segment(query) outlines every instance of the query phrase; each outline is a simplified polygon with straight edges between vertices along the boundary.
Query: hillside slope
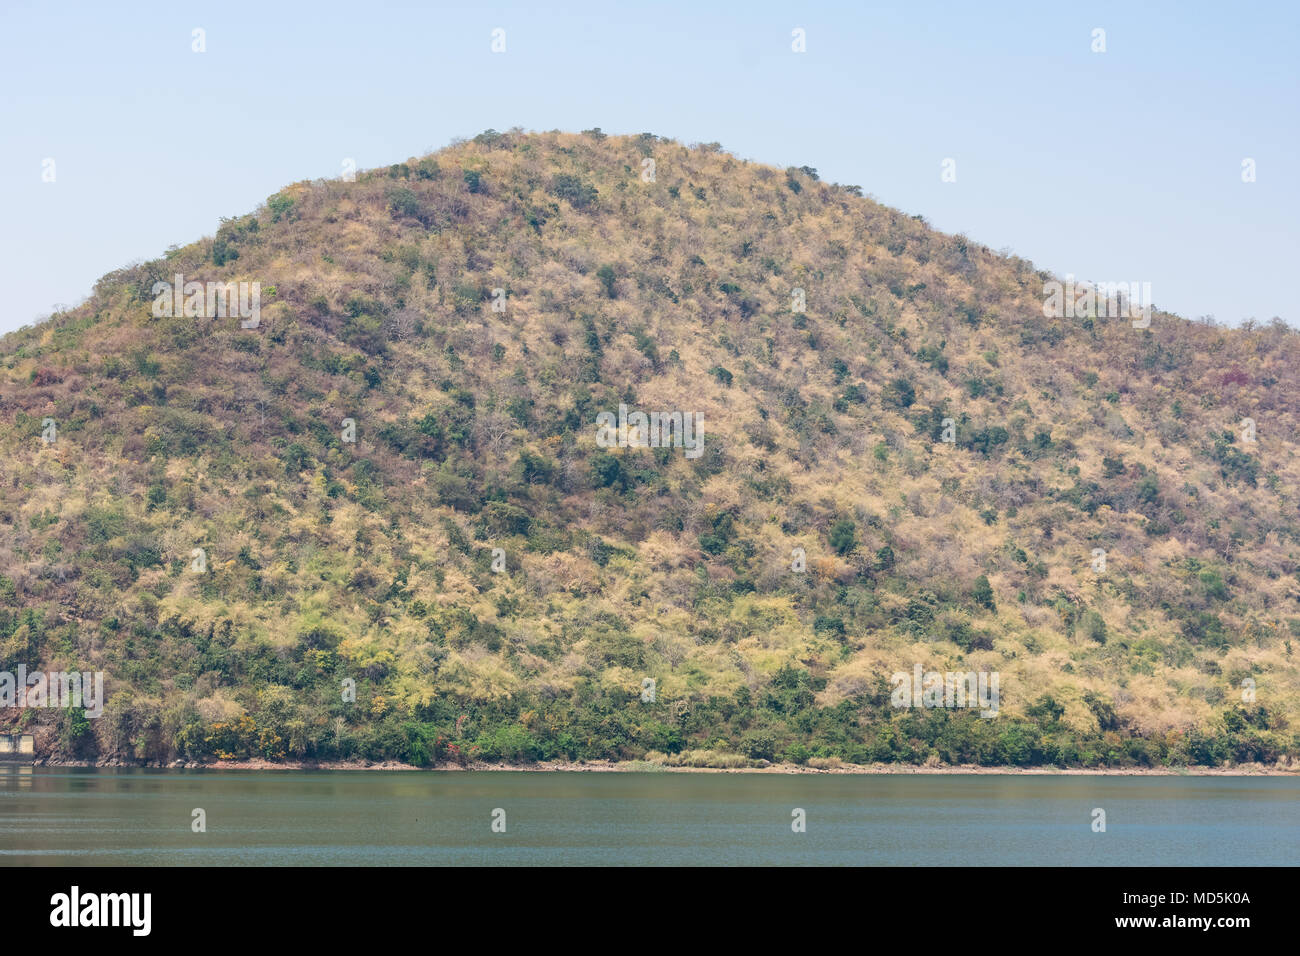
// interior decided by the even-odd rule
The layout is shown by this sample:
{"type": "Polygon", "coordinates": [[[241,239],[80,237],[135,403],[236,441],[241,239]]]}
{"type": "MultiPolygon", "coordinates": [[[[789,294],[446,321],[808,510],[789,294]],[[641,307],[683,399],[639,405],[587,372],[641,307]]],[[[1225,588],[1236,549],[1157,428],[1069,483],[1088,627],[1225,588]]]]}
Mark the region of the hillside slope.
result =
{"type": "Polygon", "coordinates": [[[108,702],[102,720],[57,710],[0,709],[4,727],[35,727],[43,756],[159,761],[246,757],[441,761],[614,758],[725,765],[761,759],[1115,765],[1294,760],[1298,753],[1300,526],[1297,516],[1297,334],[1281,325],[1231,331],[1157,312],[1146,330],[1121,317],[1044,318],[1044,273],[797,169],[779,170],[656,137],[490,132],[423,158],[342,181],[299,182],[205,239],[103,278],[86,304],[0,340],[0,669],[104,670],[108,702]],[[1000,712],[892,707],[890,675],[916,666],[1000,674],[1000,712]],[[597,415],[627,409],[702,414],[703,450],[599,446],[597,415]],[[260,320],[155,315],[156,285],[188,280],[261,283],[260,320]]]}

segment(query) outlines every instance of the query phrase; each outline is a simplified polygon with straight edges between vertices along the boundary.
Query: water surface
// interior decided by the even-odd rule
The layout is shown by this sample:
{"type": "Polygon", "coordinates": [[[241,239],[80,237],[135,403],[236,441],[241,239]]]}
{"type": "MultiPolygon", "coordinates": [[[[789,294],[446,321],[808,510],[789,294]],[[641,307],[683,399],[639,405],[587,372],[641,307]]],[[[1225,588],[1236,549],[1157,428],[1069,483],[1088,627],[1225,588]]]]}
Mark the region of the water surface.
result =
{"type": "Polygon", "coordinates": [[[1294,865],[1300,861],[1300,779],[1282,777],[939,775],[818,775],[647,773],[138,770],[0,766],[0,865],[805,865],[1294,865]],[[806,811],[806,832],[792,832],[793,809],[806,811]],[[206,833],[191,830],[195,808],[206,811],[206,833]],[[1106,812],[1106,832],[1093,832],[1093,808],[1106,812]],[[492,831],[495,810],[504,810],[505,833],[492,831]]]}

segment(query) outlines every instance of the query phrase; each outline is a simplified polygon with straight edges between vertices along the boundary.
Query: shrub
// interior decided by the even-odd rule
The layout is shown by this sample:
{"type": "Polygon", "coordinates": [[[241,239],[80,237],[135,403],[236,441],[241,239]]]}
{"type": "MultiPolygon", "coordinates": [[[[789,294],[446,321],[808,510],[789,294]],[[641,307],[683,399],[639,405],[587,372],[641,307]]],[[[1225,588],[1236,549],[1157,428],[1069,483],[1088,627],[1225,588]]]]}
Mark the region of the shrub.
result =
{"type": "Polygon", "coordinates": [[[1207,598],[1212,600],[1225,601],[1230,597],[1227,587],[1218,571],[1210,569],[1203,571],[1199,574],[1199,579],[1204,589],[1207,598]]]}
{"type": "Polygon", "coordinates": [[[814,633],[829,633],[833,635],[837,635],[841,638],[845,637],[846,633],[846,629],[842,618],[836,617],[823,616],[819,615],[814,621],[813,626],[814,633]]]}
{"type": "Polygon", "coordinates": [[[1101,615],[1096,610],[1088,609],[1083,614],[1080,620],[1079,625],[1082,635],[1087,639],[1103,645],[1107,639],[1107,630],[1105,622],[1101,615]]]}
{"type": "Polygon", "coordinates": [[[294,442],[286,447],[283,456],[286,473],[291,476],[295,476],[310,465],[311,456],[307,448],[300,443],[294,442]]]}
{"type": "Polygon", "coordinates": [[[856,527],[853,521],[846,519],[841,519],[830,528],[829,542],[836,552],[842,555],[846,554],[854,549],[857,543],[856,536],[856,527]]]}
{"type": "Polygon", "coordinates": [[[484,526],[490,531],[497,534],[516,535],[527,535],[531,526],[531,516],[523,509],[507,503],[493,501],[484,508],[483,515],[484,526]]]}
{"type": "Polygon", "coordinates": [[[515,467],[516,472],[520,480],[525,484],[536,483],[546,484],[552,481],[555,470],[555,462],[525,450],[520,455],[515,467]]]}
{"type": "Polygon", "coordinates": [[[267,203],[267,208],[271,215],[271,222],[278,222],[285,218],[294,205],[294,199],[281,193],[278,193],[268,198],[267,203]]]}
{"type": "Polygon", "coordinates": [[[924,346],[917,350],[916,355],[917,359],[930,365],[942,375],[946,375],[949,365],[947,358],[943,353],[944,344],[937,347],[929,346],[924,346]]]}
{"type": "Polygon", "coordinates": [[[536,739],[523,727],[516,724],[504,724],[480,735],[476,741],[480,756],[484,761],[535,762],[538,758],[539,749],[536,739]]]}
{"type": "Polygon", "coordinates": [[[916,397],[915,390],[911,382],[906,377],[897,377],[886,387],[882,396],[882,400],[886,405],[901,409],[909,408],[915,401],[916,397]]]}
{"type": "Polygon", "coordinates": [[[67,754],[73,757],[82,757],[91,749],[95,741],[95,737],[83,707],[68,707],[64,714],[60,734],[60,743],[67,754]]]}
{"type": "Polygon", "coordinates": [[[617,277],[612,266],[607,264],[601,266],[597,271],[596,275],[603,287],[606,296],[611,299],[616,299],[616,285],[617,277]]]}
{"type": "Polygon", "coordinates": [[[393,216],[417,219],[421,219],[421,207],[419,199],[415,192],[408,187],[403,186],[390,189],[386,197],[386,208],[393,216]]]}
{"type": "Polygon", "coordinates": [[[566,201],[576,208],[582,209],[595,203],[598,193],[595,188],[581,181],[578,177],[568,174],[558,174],[553,178],[550,192],[557,197],[566,201]]]}
{"type": "Polygon", "coordinates": [[[590,466],[594,487],[611,487],[616,485],[625,491],[628,481],[628,477],[619,458],[607,452],[600,452],[592,457],[590,466]]]}
{"type": "Polygon", "coordinates": [[[800,765],[808,763],[811,756],[811,752],[807,747],[800,743],[796,742],[786,749],[782,757],[784,761],[800,765]]]}
{"type": "Polygon", "coordinates": [[[387,339],[383,321],[379,316],[363,314],[347,318],[341,335],[345,341],[369,354],[374,355],[384,350],[387,339]]]}
{"type": "Polygon", "coordinates": [[[1063,716],[1066,708],[1049,695],[1043,695],[1033,704],[1026,708],[1026,715],[1042,724],[1057,724],[1063,716]]]}
{"type": "Polygon", "coordinates": [[[776,755],[776,741],[774,736],[770,731],[762,730],[755,730],[747,733],[741,740],[741,751],[752,759],[759,760],[774,760],[776,755]]]}

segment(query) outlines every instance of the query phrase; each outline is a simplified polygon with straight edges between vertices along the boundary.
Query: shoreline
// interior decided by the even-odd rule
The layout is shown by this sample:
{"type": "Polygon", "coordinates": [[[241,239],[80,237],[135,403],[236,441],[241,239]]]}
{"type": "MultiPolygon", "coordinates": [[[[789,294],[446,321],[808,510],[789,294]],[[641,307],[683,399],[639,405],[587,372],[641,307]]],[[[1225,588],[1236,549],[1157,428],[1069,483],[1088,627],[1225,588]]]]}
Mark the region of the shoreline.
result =
{"type": "Polygon", "coordinates": [[[792,764],[769,764],[765,766],[715,768],[711,767],[671,766],[640,761],[544,762],[527,764],[487,763],[464,765],[449,763],[421,767],[394,761],[372,762],[361,760],[338,761],[266,760],[261,758],[204,763],[175,761],[165,765],[116,761],[58,761],[4,762],[0,766],[134,769],[155,770],[175,769],[194,770],[403,771],[620,773],[627,772],[669,773],[895,775],[1015,775],[1060,776],[1300,776],[1300,767],[1285,768],[1274,765],[1250,764],[1227,767],[1192,766],[1173,768],[1082,768],[951,765],[932,766],[891,764],[849,765],[817,768],[792,764]]]}

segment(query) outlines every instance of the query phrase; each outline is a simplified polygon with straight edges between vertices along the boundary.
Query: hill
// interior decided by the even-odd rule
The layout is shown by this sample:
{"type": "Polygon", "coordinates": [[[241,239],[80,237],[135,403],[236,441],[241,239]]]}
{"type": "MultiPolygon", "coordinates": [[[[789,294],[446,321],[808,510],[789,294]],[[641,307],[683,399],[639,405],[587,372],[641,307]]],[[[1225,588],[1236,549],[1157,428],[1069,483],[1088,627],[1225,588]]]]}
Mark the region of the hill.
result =
{"type": "Polygon", "coordinates": [[[1300,753],[1298,714],[1297,334],[1282,324],[1229,330],[1153,310],[1149,325],[1084,308],[1045,318],[1050,275],[819,178],[813,168],[777,169],[651,135],[619,137],[587,133],[486,133],[431,155],[341,181],[298,182],[199,241],[103,277],[86,303],[0,341],[0,669],[104,671],[107,705],[97,721],[74,709],[0,709],[0,729],[29,728],[45,757],[161,762],[249,757],[410,761],[639,759],[684,764],[920,762],[1108,766],[1293,761],[1300,753]],[[998,675],[996,717],[969,707],[898,707],[893,674],[929,671],[998,675]],[[701,441],[627,448],[597,418],[678,412],[701,441]]]}

